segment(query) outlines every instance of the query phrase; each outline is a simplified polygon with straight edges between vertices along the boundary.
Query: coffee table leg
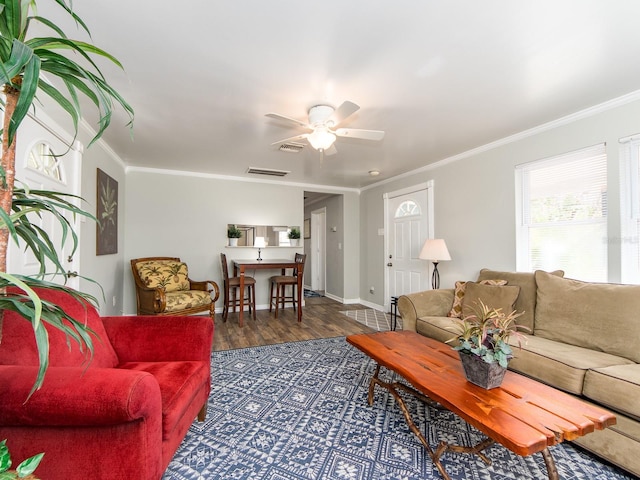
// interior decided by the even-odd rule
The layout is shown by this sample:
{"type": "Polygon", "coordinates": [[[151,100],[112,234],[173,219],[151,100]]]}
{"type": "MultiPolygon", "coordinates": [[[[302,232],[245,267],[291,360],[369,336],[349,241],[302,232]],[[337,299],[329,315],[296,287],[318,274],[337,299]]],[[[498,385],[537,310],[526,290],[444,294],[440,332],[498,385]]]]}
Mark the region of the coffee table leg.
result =
{"type": "Polygon", "coordinates": [[[542,453],[545,463],[547,470],[548,476],[550,480],[559,480],[559,477],[555,462],[547,447],[541,452],[542,453]]]}
{"type": "MultiPolygon", "coordinates": [[[[436,454],[431,448],[426,439],[414,423],[403,399],[398,392],[396,386],[403,386],[405,385],[394,383],[390,383],[380,380],[378,377],[380,370],[380,364],[377,364],[375,372],[370,382],[368,397],[368,402],[370,406],[373,404],[374,389],[376,384],[388,390],[395,399],[400,408],[411,431],[416,435],[427,451],[434,464],[440,473],[444,480],[451,480],[444,468],[439,459],[442,452],[436,454]]],[[[409,392],[413,389],[406,388],[409,392]]]]}
{"type": "Polygon", "coordinates": [[[380,370],[381,365],[377,363],[375,372],[373,376],[370,381],[368,395],[368,402],[369,406],[373,406],[374,392],[374,388],[376,383],[380,383],[380,381],[378,377],[380,370]]]}

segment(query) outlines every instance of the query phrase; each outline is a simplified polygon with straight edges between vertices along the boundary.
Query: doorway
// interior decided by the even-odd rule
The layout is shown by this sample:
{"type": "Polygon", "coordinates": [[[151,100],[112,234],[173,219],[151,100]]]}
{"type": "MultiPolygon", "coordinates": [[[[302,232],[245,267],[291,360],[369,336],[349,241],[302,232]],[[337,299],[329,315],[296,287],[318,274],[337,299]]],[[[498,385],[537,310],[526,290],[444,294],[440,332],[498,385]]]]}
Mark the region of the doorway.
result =
{"type": "Polygon", "coordinates": [[[427,290],[429,283],[429,266],[427,262],[418,258],[420,251],[425,240],[433,237],[433,181],[390,193],[384,195],[385,217],[385,308],[389,308],[391,297],[427,290]]]}

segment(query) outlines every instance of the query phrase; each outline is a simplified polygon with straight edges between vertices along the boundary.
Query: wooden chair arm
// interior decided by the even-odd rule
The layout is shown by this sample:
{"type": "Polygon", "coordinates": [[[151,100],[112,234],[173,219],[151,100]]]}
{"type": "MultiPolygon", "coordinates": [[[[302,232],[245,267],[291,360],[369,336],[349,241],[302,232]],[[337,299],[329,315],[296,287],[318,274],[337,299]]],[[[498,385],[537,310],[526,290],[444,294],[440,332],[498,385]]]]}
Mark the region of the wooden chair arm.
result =
{"type": "Polygon", "coordinates": [[[157,313],[161,313],[165,311],[166,307],[166,296],[163,288],[148,288],[137,285],[138,295],[141,311],[157,313]]]}
{"type": "Polygon", "coordinates": [[[208,280],[204,281],[193,281],[189,278],[190,286],[190,290],[199,290],[211,292],[215,292],[215,296],[212,301],[214,303],[218,300],[220,292],[219,293],[219,288],[216,282],[208,280]],[[209,288],[208,285],[210,285],[214,288],[209,288]]]}

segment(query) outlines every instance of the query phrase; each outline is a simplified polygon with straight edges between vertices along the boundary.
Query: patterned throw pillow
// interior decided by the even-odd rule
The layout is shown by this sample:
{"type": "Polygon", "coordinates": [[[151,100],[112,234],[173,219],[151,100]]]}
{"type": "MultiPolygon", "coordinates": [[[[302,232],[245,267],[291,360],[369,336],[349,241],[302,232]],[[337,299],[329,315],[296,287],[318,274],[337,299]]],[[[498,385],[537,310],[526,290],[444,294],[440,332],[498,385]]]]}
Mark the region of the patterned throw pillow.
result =
{"type": "MultiPolygon", "coordinates": [[[[448,313],[448,317],[458,318],[462,318],[462,307],[464,296],[466,289],[467,283],[476,283],[474,282],[457,281],[455,284],[454,295],[454,299],[451,311],[448,313]]],[[[484,285],[498,286],[502,286],[507,285],[507,280],[483,280],[477,283],[484,285]]]]}
{"type": "Polygon", "coordinates": [[[189,290],[190,286],[188,278],[188,271],[186,263],[164,260],[160,261],[151,261],[138,264],[138,272],[140,277],[148,288],[164,288],[166,292],[171,292],[189,290]]]}

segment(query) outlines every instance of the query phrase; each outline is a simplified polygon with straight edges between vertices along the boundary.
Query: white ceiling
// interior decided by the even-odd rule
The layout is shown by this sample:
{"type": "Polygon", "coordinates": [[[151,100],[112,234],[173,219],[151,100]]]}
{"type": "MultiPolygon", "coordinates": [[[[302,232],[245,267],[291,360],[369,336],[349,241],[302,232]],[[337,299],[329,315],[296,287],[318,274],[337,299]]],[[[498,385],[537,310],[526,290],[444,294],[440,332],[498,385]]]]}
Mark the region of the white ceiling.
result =
{"type": "MultiPolygon", "coordinates": [[[[359,188],[497,140],[640,89],[640,0],[395,0],[326,0],[320,2],[245,0],[96,0],[73,2],[74,8],[91,30],[93,43],[115,55],[123,63],[126,74],[105,64],[104,74],[136,110],[133,141],[125,127],[125,116],[118,112],[104,138],[112,148],[130,166],[243,176],[249,166],[291,171],[283,181],[359,188]],[[264,116],[269,111],[304,120],[309,107],[322,102],[337,106],[346,99],[362,107],[341,126],[387,131],[381,143],[338,138],[338,155],[323,157],[308,146],[298,154],[277,151],[270,143],[305,131],[264,116]],[[382,171],[378,178],[367,175],[373,168],[382,171]]],[[[70,24],[66,30],[70,37],[81,37],[70,24]]],[[[54,8],[40,1],[41,14],[54,8]]]]}

